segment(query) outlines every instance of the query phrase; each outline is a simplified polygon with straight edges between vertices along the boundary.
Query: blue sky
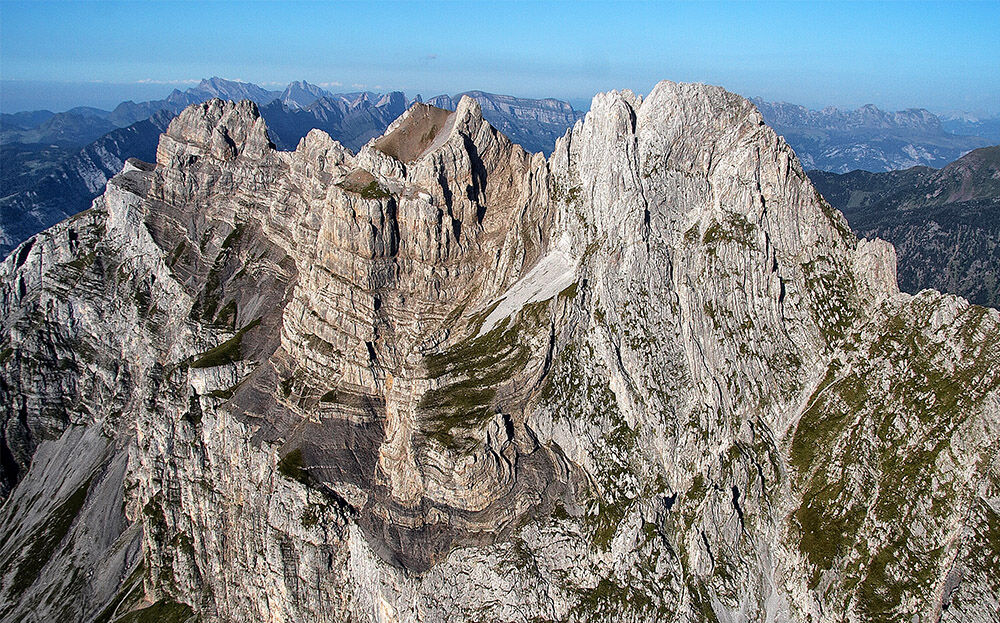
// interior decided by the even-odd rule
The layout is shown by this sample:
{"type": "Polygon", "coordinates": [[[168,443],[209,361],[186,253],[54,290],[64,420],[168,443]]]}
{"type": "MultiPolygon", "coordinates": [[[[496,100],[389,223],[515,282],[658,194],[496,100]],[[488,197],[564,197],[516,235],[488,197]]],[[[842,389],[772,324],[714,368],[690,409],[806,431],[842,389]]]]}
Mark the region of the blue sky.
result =
{"type": "Polygon", "coordinates": [[[479,89],[530,97],[551,96],[578,102],[599,91],[626,87],[645,94],[659,79],[709,82],[746,95],[807,105],[853,107],[872,102],[881,107],[1000,112],[1000,2],[954,3],[820,3],[434,2],[339,3],[210,2],[0,2],[0,94],[4,111],[58,102],[60,92],[73,103],[47,105],[56,110],[78,103],[110,107],[120,99],[161,97],[200,78],[216,75],[276,86],[301,78],[337,91],[401,89],[412,95],[479,89]]]}

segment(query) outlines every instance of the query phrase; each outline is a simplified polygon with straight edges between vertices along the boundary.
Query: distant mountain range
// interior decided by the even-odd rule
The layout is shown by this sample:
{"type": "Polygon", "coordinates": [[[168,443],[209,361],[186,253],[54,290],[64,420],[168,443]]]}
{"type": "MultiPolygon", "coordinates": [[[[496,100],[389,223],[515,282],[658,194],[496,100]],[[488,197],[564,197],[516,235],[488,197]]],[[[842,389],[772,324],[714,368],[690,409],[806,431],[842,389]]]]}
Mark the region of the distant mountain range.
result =
{"type": "Polygon", "coordinates": [[[869,105],[850,112],[831,107],[817,111],[793,104],[768,102],[758,98],[753,100],[768,124],[784,137],[793,148],[805,168],[844,173],[858,169],[875,172],[904,169],[916,166],[942,167],[973,149],[1000,142],[1000,138],[993,140],[979,136],[954,133],[985,129],[985,126],[950,124],[950,131],[937,116],[923,109],[888,112],[869,105]]]}
{"type": "MultiPolygon", "coordinates": [[[[153,162],[158,138],[174,116],[189,105],[214,98],[256,101],[269,129],[269,136],[279,149],[292,150],[311,129],[321,129],[353,151],[381,134],[411,103],[402,92],[379,93],[361,92],[335,94],[303,81],[292,82],[282,91],[267,90],[257,85],[214,77],[184,91],[175,90],[164,99],[142,102],[124,101],[111,111],[80,107],[61,113],[37,111],[0,115],[0,153],[2,193],[0,200],[0,257],[28,237],[87,207],[129,156],[153,162]]],[[[484,117],[529,151],[551,152],[558,137],[584,115],[565,102],[552,99],[535,100],[475,91],[466,93],[481,103],[484,117]]],[[[462,94],[454,96],[442,95],[427,100],[435,106],[454,109],[462,94]]]]}
{"type": "Polygon", "coordinates": [[[36,151],[8,149],[7,145],[3,146],[3,196],[0,200],[0,256],[4,256],[17,244],[49,226],[90,207],[93,198],[102,193],[108,180],[121,171],[126,159],[132,156],[154,160],[159,136],[168,126],[174,115],[165,111],[159,111],[148,118],[124,128],[115,129],[76,151],[62,150],[57,152],[41,149],[36,151]],[[8,161],[15,162],[19,156],[24,160],[31,159],[30,165],[6,167],[8,161]],[[53,158],[46,162],[45,157],[53,158]]]}
{"type": "Polygon", "coordinates": [[[913,293],[928,288],[961,295],[978,304],[1000,307],[1000,145],[975,150],[941,169],[915,167],[906,170],[876,173],[856,171],[844,175],[813,170],[808,174],[816,187],[833,206],[843,211],[853,229],[859,236],[884,238],[896,247],[898,258],[898,278],[901,289],[913,293]]]}
{"type": "MultiPolygon", "coordinates": [[[[356,153],[370,139],[381,135],[391,122],[406,110],[408,102],[403,93],[398,91],[382,95],[367,92],[354,94],[329,94],[313,99],[307,96],[291,94],[287,90],[282,96],[259,108],[268,126],[270,138],[280,150],[294,150],[300,140],[312,129],[321,129],[356,153]]],[[[302,90],[306,94],[312,91],[302,90]]]]}
{"type": "Polygon", "coordinates": [[[992,144],[1000,144],[1000,115],[990,116],[983,116],[964,113],[952,113],[950,114],[939,115],[943,128],[948,132],[961,135],[977,136],[985,138],[992,144]]]}
{"type": "Polygon", "coordinates": [[[79,146],[90,142],[119,127],[110,121],[108,112],[94,108],[78,107],[62,113],[55,113],[45,110],[0,115],[0,143],[48,144],[66,147],[79,146]]]}

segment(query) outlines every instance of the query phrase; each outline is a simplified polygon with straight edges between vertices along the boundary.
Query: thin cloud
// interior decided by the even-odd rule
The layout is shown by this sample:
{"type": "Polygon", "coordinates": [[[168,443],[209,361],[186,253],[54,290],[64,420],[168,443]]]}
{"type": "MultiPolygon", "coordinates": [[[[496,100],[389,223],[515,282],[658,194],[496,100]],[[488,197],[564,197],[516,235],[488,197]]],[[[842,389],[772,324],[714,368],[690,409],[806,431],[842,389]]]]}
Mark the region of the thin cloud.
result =
{"type": "Polygon", "coordinates": [[[146,79],[141,79],[136,81],[137,84],[155,84],[157,85],[162,84],[166,85],[175,84],[196,84],[201,81],[195,79],[175,80],[161,80],[148,78],[146,79]]]}

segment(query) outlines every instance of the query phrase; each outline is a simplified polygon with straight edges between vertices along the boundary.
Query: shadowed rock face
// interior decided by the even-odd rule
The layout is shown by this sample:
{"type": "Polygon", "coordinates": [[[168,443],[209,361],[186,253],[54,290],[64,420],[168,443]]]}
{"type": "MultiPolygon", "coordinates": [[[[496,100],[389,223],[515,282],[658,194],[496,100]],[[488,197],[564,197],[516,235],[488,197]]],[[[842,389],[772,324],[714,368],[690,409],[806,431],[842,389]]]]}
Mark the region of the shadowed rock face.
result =
{"type": "Polygon", "coordinates": [[[715,87],[664,83],[644,99],[627,91],[598,95],[588,115],[559,140],[550,159],[527,154],[483,120],[479,104],[464,97],[452,112],[416,104],[355,156],[322,132],[309,132],[293,152],[276,151],[254,104],[213,101],[186,109],[161,136],[155,165],[130,161],[91,210],[26,242],[0,266],[4,526],[12,526],[0,549],[4,616],[71,616],[85,620],[134,607],[140,594],[211,621],[611,620],[867,620],[951,617],[985,621],[996,606],[992,561],[974,557],[996,532],[999,315],[938,293],[899,294],[891,245],[854,239],[843,217],[818,196],[790,150],[749,102],[715,87]],[[97,508],[115,509],[99,539],[92,539],[97,508]]]}

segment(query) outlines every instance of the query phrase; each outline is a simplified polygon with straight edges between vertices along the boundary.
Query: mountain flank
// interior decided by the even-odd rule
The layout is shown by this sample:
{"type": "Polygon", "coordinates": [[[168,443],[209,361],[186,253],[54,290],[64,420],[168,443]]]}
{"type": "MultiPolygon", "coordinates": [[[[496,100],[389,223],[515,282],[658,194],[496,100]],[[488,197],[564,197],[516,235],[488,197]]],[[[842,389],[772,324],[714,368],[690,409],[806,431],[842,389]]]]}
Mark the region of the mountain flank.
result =
{"type": "Polygon", "coordinates": [[[1000,306],[1000,145],[975,150],[939,170],[924,167],[881,173],[857,171],[841,175],[817,171],[809,172],[810,177],[817,188],[833,206],[843,211],[858,236],[884,238],[895,245],[899,258],[899,284],[903,290],[914,294],[925,288],[958,294],[975,303],[995,307],[1000,306]]]}

